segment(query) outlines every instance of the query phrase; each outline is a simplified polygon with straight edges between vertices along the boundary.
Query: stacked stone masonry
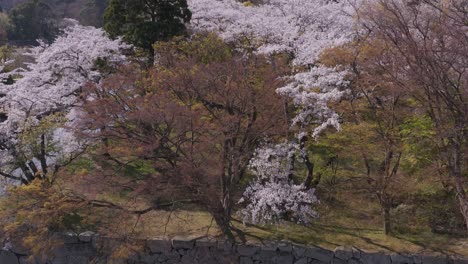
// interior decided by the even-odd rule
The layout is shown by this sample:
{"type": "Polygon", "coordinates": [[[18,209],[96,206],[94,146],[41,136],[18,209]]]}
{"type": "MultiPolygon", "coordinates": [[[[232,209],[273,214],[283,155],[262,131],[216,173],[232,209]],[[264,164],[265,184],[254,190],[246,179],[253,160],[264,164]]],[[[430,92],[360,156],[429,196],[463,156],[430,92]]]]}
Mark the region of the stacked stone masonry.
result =
{"type": "Polygon", "coordinates": [[[468,258],[457,256],[402,255],[395,253],[368,253],[355,248],[338,247],[333,251],[318,247],[299,245],[286,242],[267,242],[261,245],[233,244],[227,241],[206,238],[190,239],[175,237],[170,240],[166,239],[154,239],[143,241],[146,246],[144,251],[125,260],[111,260],[106,254],[112,251],[112,247],[119,243],[110,238],[103,238],[91,232],[86,232],[79,234],[69,233],[62,235],[64,243],[62,247],[55,249],[49,261],[39,261],[30,259],[24,249],[20,250],[11,245],[6,249],[0,250],[0,264],[105,264],[109,263],[122,264],[211,264],[236,263],[245,264],[341,264],[468,264],[468,258]]]}

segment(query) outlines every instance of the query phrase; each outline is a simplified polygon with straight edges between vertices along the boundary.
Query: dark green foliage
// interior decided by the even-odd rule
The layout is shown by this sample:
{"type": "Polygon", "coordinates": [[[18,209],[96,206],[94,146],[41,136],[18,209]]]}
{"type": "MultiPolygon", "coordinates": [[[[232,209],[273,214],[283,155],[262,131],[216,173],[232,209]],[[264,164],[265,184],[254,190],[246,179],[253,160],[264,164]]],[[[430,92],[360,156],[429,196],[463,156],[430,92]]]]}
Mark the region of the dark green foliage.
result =
{"type": "Polygon", "coordinates": [[[82,226],[83,217],[78,214],[74,212],[63,216],[62,223],[65,228],[72,230],[76,230],[81,224],[82,226]]]}
{"type": "Polygon", "coordinates": [[[112,73],[115,73],[115,68],[111,65],[107,59],[108,58],[97,57],[94,63],[94,65],[93,70],[97,70],[98,71],[104,76],[106,76],[112,73]]]}
{"type": "Polygon", "coordinates": [[[10,75],[8,75],[8,77],[6,79],[2,80],[2,83],[5,85],[11,85],[15,83],[15,82],[12,76],[10,75]]]}
{"type": "Polygon", "coordinates": [[[103,16],[106,9],[109,3],[109,0],[88,0],[85,5],[81,10],[79,14],[79,20],[82,24],[96,26],[101,27],[103,24],[103,16]]]}
{"type": "Polygon", "coordinates": [[[104,29],[114,38],[119,36],[123,36],[124,40],[136,46],[144,49],[152,55],[153,51],[152,45],[157,41],[167,40],[175,36],[184,34],[186,29],[185,24],[189,22],[191,18],[191,13],[185,0],[111,0],[104,16],[104,29]]]}
{"type": "Polygon", "coordinates": [[[0,123],[5,122],[8,118],[7,114],[5,113],[0,113],[0,123]]]}
{"type": "Polygon", "coordinates": [[[414,115],[405,120],[400,126],[400,134],[402,138],[404,151],[406,156],[402,163],[402,167],[408,172],[415,173],[419,170],[429,167],[434,161],[437,154],[437,147],[433,144],[435,136],[435,128],[433,123],[429,116],[423,115],[422,116],[414,115]]]}
{"type": "Polygon", "coordinates": [[[157,174],[157,171],[151,166],[151,162],[143,160],[136,160],[123,166],[123,175],[126,177],[137,179],[144,179],[149,176],[157,174]]]}
{"type": "Polygon", "coordinates": [[[415,197],[414,203],[419,207],[421,218],[426,218],[430,227],[433,232],[438,233],[454,234],[463,235],[464,225],[463,217],[460,212],[458,207],[456,198],[453,192],[445,190],[436,190],[428,193],[418,193],[415,197]]]}
{"type": "Polygon", "coordinates": [[[32,0],[19,5],[10,11],[9,16],[11,21],[12,27],[8,32],[9,39],[11,40],[23,42],[33,42],[39,39],[43,39],[50,43],[54,39],[58,32],[57,21],[53,12],[49,5],[37,0],[32,0]]]}
{"type": "MultiPolygon", "coordinates": [[[[103,18],[105,10],[109,4],[109,0],[40,0],[49,6],[55,15],[57,19],[66,18],[70,18],[77,19],[80,23],[84,25],[89,25],[97,27],[102,27],[103,23],[103,18]]],[[[11,9],[25,3],[30,0],[0,0],[1,5],[3,5],[5,11],[7,12],[11,9]]]]}

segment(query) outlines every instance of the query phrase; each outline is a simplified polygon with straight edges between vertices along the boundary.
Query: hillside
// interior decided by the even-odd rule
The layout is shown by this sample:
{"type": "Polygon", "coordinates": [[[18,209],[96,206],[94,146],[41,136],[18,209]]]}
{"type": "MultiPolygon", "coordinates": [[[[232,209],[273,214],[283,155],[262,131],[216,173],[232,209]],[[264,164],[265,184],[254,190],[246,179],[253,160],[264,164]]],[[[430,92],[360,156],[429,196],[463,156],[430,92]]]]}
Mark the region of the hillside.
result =
{"type": "MultiPolygon", "coordinates": [[[[102,26],[102,16],[104,11],[108,4],[108,0],[45,0],[41,2],[45,2],[52,10],[55,15],[61,18],[73,18],[78,20],[85,25],[102,26]]],[[[27,2],[26,0],[0,0],[0,6],[6,11],[8,11],[20,4],[27,2]]]]}
{"type": "Polygon", "coordinates": [[[105,2],[44,0],[47,4],[32,0],[0,14],[0,74],[0,172],[2,191],[0,199],[0,241],[13,241],[45,263],[60,242],[55,234],[91,231],[117,241],[111,257],[125,259],[134,252],[142,250],[137,241],[159,237],[208,237],[246,244],[275,240],[318,246],[332,250],[338,247],[355,247],[372,252],[460,256],[468,256],[468,34],[466,5],[464,0],[426,0],[409,2],[404,0],[339,1],[281,0],[250,1],[222,0],[113,0],[105,2]]]}

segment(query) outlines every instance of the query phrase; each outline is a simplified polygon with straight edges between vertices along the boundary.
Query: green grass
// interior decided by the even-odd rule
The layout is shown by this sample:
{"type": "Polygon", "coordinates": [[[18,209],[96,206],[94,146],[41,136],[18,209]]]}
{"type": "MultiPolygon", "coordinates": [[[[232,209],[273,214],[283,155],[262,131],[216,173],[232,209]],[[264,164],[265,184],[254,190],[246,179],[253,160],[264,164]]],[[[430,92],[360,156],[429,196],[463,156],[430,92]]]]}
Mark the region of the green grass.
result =
{"type": "MultiPolygon", "coordinates": [[[[286,223],[279,225],[266,225],[262,226],[250,225],[243,225],[239,220],[233,223],[245,233],[247,239],[253,243],[260,243],[264,240],[285,240],[302,244],[315,245],[330,249],[340,246],[353,246],[366,251],[380,251],[406,253],[447,254],[468,256],[468,239],[466,235],[446,234],[432,233],[425,218],[410,214],[406,217],[412,221],[400,223],[395,217],[395,231],[391,236],[383,234],[379,206],[372,197],[364,193],[351,193],[351,187],[333,192],[329,190],[329,198],[324,197],[321,203],[317,208],[320,214],[320,218],[316,219],[308,226],[303,226],[290,223],[286,223]]],[[[176,207],[171,211],[152,211],[139,217],[134,215],[117,212],[107,221],[104,233],[126,236],[130,234],[139,238],[144,238],[184,236],[194,238],[204,236],[219,236],[220,233],[210,214],[193,205],[176,207]]],[[[99,199],[108,200],[134,210],[145,208],[149,205],[148,200],[143,197],[129,198],[126,193],[110,192],[99,192],[94,190],[98,195],[93,197],[99,199]]],[[[75,190],[80,189],[78,185],[74,185],[75,190]]],[[[89,186],[82,189],[89,191],[89,186]]]]}
{"type": "Polygon", "coordinates": [[[379,229],[365,228],[358,228],[329,224],[325,224],[321,221],[317,221],[309,226],[287,225],[265,227],[257,228],[251,227],[246,229],[246,232],[262,238],[276,240],[286,240],[302,244],[315,245],[330,249],[333,249],[339,246],[353,246],[366,251],[377,251],[390,252],[409,253],[448,254],[464,255],[468,257],[468,239],[456,238],[445,235],[440,235],[428,232],[424,233],[402,235],[398,234],[387,236],[379,229]]]}
{"type": "MultiPolygon", "coordinates": [[[[302,244],[320,246],[332,250],[339,246],[353,246],[366,251],[437,254],[444,254],[468,256],[468,239],[464,238],[432,233],[428,231],[416,233],[398,234],[398,233],[386,236],[378,226],[374,226],[365,221],[359,221],[343,218],[337,218],[334,214],[335,220],[331,220],[328,216],[314,221],[311,225],[303,226],[294,224],[268,225],[261,226],[253,225],[244,225],[236,220],[235,225],[244,232],[248,241],[252,243],[261,243],[265,240],[284,240],[302,244]]],[[[142,238],[167,237],[182,236],[194,238],[204,236],[220,236],[219,230],[209,214],[203,211],[181,210],[176,210],[172,212],[164,211],[155,211],[141,217],[134,232],[142,238]]],[[[137,218],[130,219],[132,224],[137,218]]]]}

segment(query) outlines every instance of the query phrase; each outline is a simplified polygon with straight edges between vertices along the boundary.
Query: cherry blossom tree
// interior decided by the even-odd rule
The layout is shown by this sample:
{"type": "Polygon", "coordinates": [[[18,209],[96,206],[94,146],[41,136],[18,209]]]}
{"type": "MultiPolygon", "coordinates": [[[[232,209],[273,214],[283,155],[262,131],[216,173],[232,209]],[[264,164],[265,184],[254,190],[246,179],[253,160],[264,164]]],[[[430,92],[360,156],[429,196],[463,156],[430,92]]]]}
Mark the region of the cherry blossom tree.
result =
{"type": "Polygon", "coordinates": [[[330,46],[342,44],[348,41],[353,31],[352,14],[354,14],[354,2],[346,1],[334,1],[320,0],[316,1],[300,0],[270,0],[258,6],[248,6],[233,0],[218,1],[214,0],[190,0],[189,4],[192,14],[191,26],[197,30],[214,31],[219,33],[221,37],[229,41],[234,41],[240,38],[248,38],[249,43],[259,52],[268,54],[287,51],[294,53],[294,65],[300,65],[315,64],[322,50],[330,46]]]}
{"type": "Polygon", "coordinates": [[[123,62],[126,58],[119,52],[123,48],[128,48],[118,40],[110,40],[102,30],[92,27],[80,26],[75,20],[67,20],[69,25],[59,37],[50,46],[43,43],[37,47],[31,48],[27,55],[34,57],[34,63],[29,64],[26,70],[17,69],[12,72],[0,74],[0,79],[12,74],[18,74],[22,77],[11,85],[0,84],[0,94],[5,94],[0,100],[0,106],[7,118],[0,125],[0,174],[4,177],[28,184],[37,176],[45,177],[51,172],[49,168],[53,167],[52,173],[60,167],[60,163],[74,157],[73,153],[81,148],[80,144],[65,127],[73,125],[77,110],[77,98],[80,94],[83,85],[89,82],[99,82],[101,75],[95,62],[97,58],[110,64],[123,62]]]}
{"type": "Polygon", "coordinates": [[[316,217],[317,213],[310,207],[318,202],[313,189],[309,189],[303,184],[295,184],[291,177],[293,168],[290,160],[300,148],[297,144],[282,143],[282,144],[267,145],[258,149],[251,161],[249,166],[257,178],[244,192],[244,196],[239,203],[248,202],[246,207],[240,211],[244,222],[262,223],[273,222],[279,222],[283,220],[287,220],[306,224],[310,222],[310,218],[316,217]]]}
{"type": "MultiPolygon", "coordinates": [[[[244,201],[250,203],[243,212],[244,220],[256,221],[260,219],[275,221],[285,218],[304,223],[308,222],[308,218],[317,215],[309,206],[317,201],[314,192],[313,162],[309,158],[305,148],[308,138],[315,138],[328,127],[339,129],[339,115],[329,108],[329,103],[340,99],[346,92],[346,69],[328,68],[320,64],[319,56],[324,48],[342,44],[350,40],[353,32],[352,14],[356,5],[347,1],[269,0],[260,5],[248,6],[233,0],[190,0],[189,6],[193,14],[191,27],[193,31],[214,31],[227,41],[235,43],[242,50],[267,55],[287,54],[294,69],[293,74],[285,80],[286,85],[277,89],[277,93],[285,98],[286,117],[290,119],[290,131],[282,140],[273,140],[257,150],[250,164],[250,169],[257,178],[244,193],[244,201]],[[302,183],[297,183],[295,162],[303,162],[307,169],[307,175],[302,183]]],[[[31,180],[35,174],[46,175],[49,162],[58,159],[46,155],[45,145],[68,137],[63,124],[73,125],[77,102],[83,84],[90,81],[99,83],[101,75],[95,68],[95,59],[106,57],[110,63],[123,60],[118,51],[121,46],[118,41],[109,41],[101,30],[75,25],[71,27],[49,47],[45,45],[32,49],[31,54],[36,60],[14,85],[0,87],[6,95],[1,101],[8,107],[8,120],[0,125],[4,133],[1,161],[9,171],[1,173],[17,179],[31,180]],[[17,149],[25,140],[18,135],[41,126],[50,136],[32,134],[33,138],[39,136],[37,148],[17,149]]],[[[66,140],[67,144],[53,144],[51,151],[59,156],[68,155],[80,146],[72,137],[66,140]]]]}
{"type": "MultiPolygon", "coordinates": [[[[317,201],[313,188],[317,181],[313,174],[314,164],[309,158],[305,148],[308,138],[316,138],[328,127],[340,128],[339,115],[329,108],[330,102],[339,101],[345,93],[348,83],[345,79],[347,73],[346,69],[329,68],[321,64],[319,58],[322,51],[326,48],[344,44],[352,39],[354,28],[353,14],[358,6],[359,1],[346,1],[270,0],[258,5],[246,5],[233,0],[216,1],[212,0],[193,0],[188,2],[193,14],[191,23],[194,30],[216,31],[225,40],[236,43],[240,42],[241,47],[257,53],[272,55],[286,53],[292,58],[291,63],[295,67],[293,75],[289,77],[286,86],[277,89],[277,93],[292,101],[293,109],[289,110],[291,131],[286,142],[268,144],[257,150],[257,155],[252,159],[250,167],[257,179],[247,189],[241,202],[249,203],[242,213],[245,221],[261,222],[279,220],[283,218],[300,222],[308,222],[307,218],[316,215],[309,205],[317,201]],[[296,162],[303,162],[307,169],[307,174],[302,184],[296,184],[293,179],[296,162]]],[[[292,108],[286,105],[286,109],[292,108]]]]}

